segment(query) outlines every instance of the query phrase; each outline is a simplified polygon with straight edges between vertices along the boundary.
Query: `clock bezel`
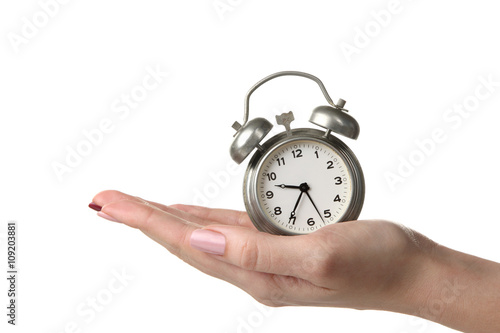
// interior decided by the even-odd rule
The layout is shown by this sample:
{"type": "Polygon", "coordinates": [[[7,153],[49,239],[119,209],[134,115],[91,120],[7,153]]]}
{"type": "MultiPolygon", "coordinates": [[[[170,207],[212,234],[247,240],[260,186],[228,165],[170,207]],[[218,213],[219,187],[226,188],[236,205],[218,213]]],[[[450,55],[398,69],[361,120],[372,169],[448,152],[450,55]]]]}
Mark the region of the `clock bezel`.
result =
{"type": "Polygon", "coordinates": [[[365,185],[362,169],[358,160],[350,148],[339,139],[329,132],[326,137],[324,131],[310,128],[299,128],[277,134],[261,145],[262,149],[255,152],[250,161],[245,174],[243,184],[243,194],[245,207],[251,220],[256,228],[261,231],[279,235],[299,235],[307,233],[296,232],[291,230],[284,230],[278,227],[269,219],[259,203],[258,192],[258,172],[264,160],[271,154],[282,146],[293,141],[304,140],[310,140],[319,142],[328,146],[338,154],[343,160],[347,167],[352,179],[352,194],[351,201],[348,208],[336,223],[354,220],[358,218],[363,206],[365,193],[365,185]]]}

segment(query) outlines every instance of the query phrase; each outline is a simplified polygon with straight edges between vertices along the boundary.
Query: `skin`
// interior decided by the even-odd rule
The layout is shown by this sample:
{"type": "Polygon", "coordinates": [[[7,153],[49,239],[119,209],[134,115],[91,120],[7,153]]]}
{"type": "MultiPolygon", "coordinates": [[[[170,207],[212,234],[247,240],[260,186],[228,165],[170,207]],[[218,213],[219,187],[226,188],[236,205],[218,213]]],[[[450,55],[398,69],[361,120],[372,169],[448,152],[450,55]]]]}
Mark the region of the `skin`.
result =
{"type": "Polygon", "coordinates": [[[242,289],[263,304],[270,306],[321,306],[381,310],[403,313],[418,316],[464,332],[500,332],[500,264],[449,249],[402,225],[382,220],[370,220],[346,222],[327,226],[311,234],[291,237],[272,235],[257,231],[245,212],[183,205],[166,206],[116,191],[103,191],[94,197],[93,202],[102,207],[101,211],[113,219],[141,231],[187,263],[205,273],[228,282],[242,289]],[[191,233],[198,229],[204,229],[225,235],[225,249],[222,255],[205,253],[190,246],[191,233]]]}

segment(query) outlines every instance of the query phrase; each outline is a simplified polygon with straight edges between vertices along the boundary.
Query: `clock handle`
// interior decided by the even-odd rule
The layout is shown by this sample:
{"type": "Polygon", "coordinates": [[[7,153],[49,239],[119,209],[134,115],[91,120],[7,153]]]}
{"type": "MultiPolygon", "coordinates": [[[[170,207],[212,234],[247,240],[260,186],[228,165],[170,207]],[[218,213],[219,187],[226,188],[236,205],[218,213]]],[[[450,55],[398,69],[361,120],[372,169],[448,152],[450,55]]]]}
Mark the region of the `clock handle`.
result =
{"type": "Polygon", "coordinates": [[[307,78],[312,80],[316,82],[319,86],[324,96],[329,104],[335,108],[344,111],[348,111],[343,108],[346,102],[340,98],[336,105],[334,102],[333,102],[320,79],[310,74],[304,72],[294,71],[282,71],[270,75],[264,78],[255,84],[248,92],[245,99],[244,110],[244,114],[243,125],[236,121],[232,126],[236,131],[235,136],[243,126],[245,126],[248,121],[249,115],[249,103],[250,97],[255,90],[268,81],[281,76],[299,76],[307,78]]]}

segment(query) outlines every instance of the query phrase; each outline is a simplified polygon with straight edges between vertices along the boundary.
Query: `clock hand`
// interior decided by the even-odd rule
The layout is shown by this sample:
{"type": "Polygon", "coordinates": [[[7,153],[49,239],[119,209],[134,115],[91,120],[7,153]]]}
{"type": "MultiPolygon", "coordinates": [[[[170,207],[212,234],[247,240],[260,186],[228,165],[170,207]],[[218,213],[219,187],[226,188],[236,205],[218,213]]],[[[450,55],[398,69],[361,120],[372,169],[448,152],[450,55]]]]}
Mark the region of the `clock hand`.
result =
{"type": "Polygon", "coordinates": [[[303,193],[304,193],[302,190],[301,192],[293,209],[293,210],[290,215],[289,222],[290,224],[290,221],[293,219],[291,218],[295,219],[295,212],[301,199],[303,193]]]}
{"type": "Polygon", "coordinates": [[[307,191],[305,191],[306,194],[310,200],[314,207],[324,224],[325,224],[325,222],[323,218],[315,204],[311,197],[307,191]]]}
{"type": "Polygon", "coordinates": [[[291,185],[279,184],[281,185],[276,185],[274,186],[279,187],[283,189],[286,188],[291,188],[298,189],[302,188],[299,186],[291,185]]]}

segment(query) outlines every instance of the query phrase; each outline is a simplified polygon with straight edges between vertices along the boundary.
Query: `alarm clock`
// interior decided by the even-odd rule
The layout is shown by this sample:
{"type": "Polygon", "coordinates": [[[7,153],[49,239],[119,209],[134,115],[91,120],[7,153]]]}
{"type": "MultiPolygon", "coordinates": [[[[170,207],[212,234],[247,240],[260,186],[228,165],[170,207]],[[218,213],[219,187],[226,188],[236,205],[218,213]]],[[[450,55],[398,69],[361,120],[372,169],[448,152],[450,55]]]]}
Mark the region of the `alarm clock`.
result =
{"type": "Polygon", "coordinates": [[[357,219],[364,203],[365,185],[362,169],[355,155],[334,133],[356,140],[360,131],[359,124],[344,108],[346,102],[341,99],[335,104],[330,97],[323,84],[318,78],[308,73],[293,71],[283,71],[268,76],[256,83],[248,92],[245,98],[243,124],[236,122],[232,126],[236,131],[230,150],[231,159],[240,164],[255,150],[246,170],[243,183],[243,197],[246,210],[252,222],[258,230],[279,235],[293,235],[308,234],[330,224],[357,219]],[[318,106],[312,112],[309,121],[323,129],[309,128],[290,128],[295,116],[292,111],[276,116],[276,123],[285,127],[284,131],[261,143],[274,125],[264,118],[249,119],[249,102],[251,94],[264,83],[277,77],[290,75],[307,78],[316,82],[320,88],[329,105],[318,106]]]}

